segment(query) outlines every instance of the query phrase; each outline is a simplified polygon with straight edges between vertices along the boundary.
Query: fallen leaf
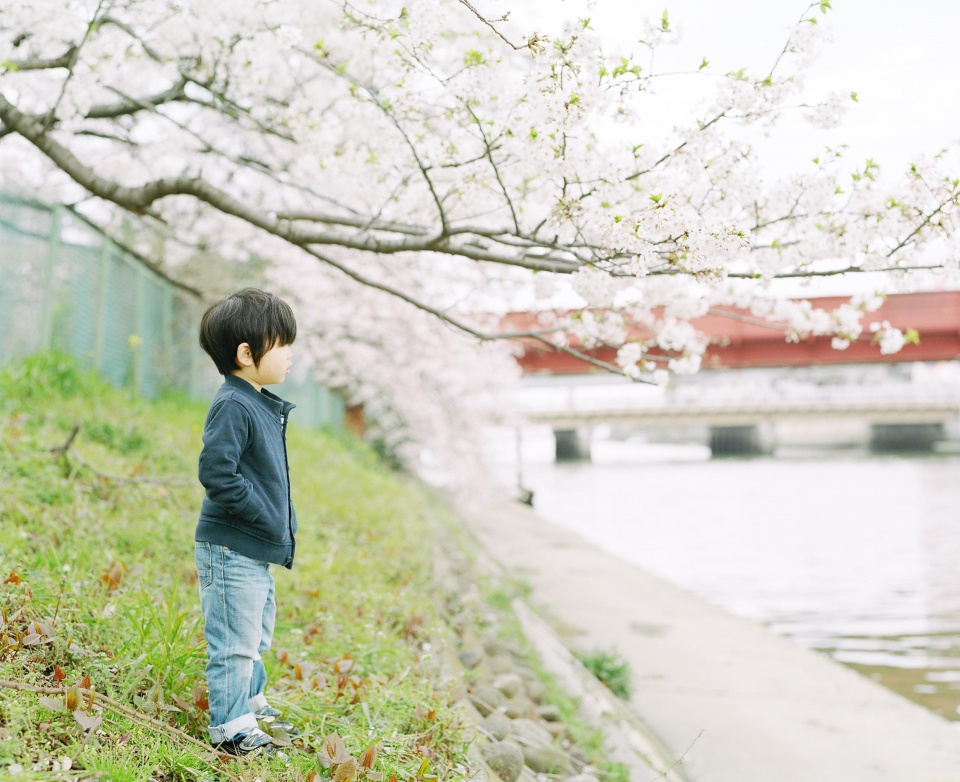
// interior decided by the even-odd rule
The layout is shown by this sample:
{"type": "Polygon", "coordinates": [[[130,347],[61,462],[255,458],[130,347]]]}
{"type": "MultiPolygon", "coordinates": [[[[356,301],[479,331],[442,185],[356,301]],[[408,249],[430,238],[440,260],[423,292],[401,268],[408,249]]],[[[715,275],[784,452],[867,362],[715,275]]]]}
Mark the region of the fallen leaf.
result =
{"type": "Polygon", "coordinates": [[[6,584],[18,585],[22,583],[22,579],[21,578],[15,569],[13,569],[10,574],[3,583],[6,584]]]}
{"type": "Polygon", "coordinates": [[[352,782],[357,779],[358,771],[357,761],[354,758],[350,757],[339,766],[333,776],[333,782],[352,782]]]}
{"type": "Polygon", "coordinates": [[[197,709],[204,712],[209,711],[209,704],[206,690],[199,682],[195,682],[192,691],[193,702],[197,709]]]}
{"type": "Polygon", "coordinates": [[[270,732],[272,743],[277,746],[284,747],[292,746],[293,742],[289,734],[281,728],[277,727],[273,727],[270,732]]]}
{"type": "Polygon", "coordinates": [[[41,704],[54,711],[61,712],[66,711],[62,700],[46,697],[40,697],[39,700],[41,704]]]}
{"type": "Polygon", "coordinates": [[[112,592],[119,588],[122,581],[124,572],[126,569],[122,562],[112,561],[110,565],[100,578],[105,585],[108,592],[112,592]]]}
{"type": "Polygon", "coordinates": [[[352,758],[347,751],[342,739],[335,730],[325,738],[320,754],[332,764],[341,764],[352,758]]]}
{"type": "Polygon", "coordinates": [[[62,681],[67,677],[58,663],[55,667],[54,675],[53,678],[55,683],[58,684],[62,681]]]}
{"type": "Polygon", "coordinates": [[[84,730],[89,731],[95,730],[102,723],[103,719],[102,715],[91,716],[79,710],[75,710],[73,713],[74,718],[77,722],[84,730]]]}
{"type": "Polygon", "coordinates": [[[376,742],[371,745],[363,752],[359,761],[360,766],[369,770],[374,768],[376,761],[380,745],[379,742],[376,742]]]}
{"type": "Polygon", "coordinates": [[[92,688],[92,681],[90,675],[85,675],[80,681],[79,685],[82,689],[86,689],[88,690],[92,688]]]}
{"type": "Polygon", "coordinates": [[[67,710],[71,712],[78,711],[81,701],[80,695],[78,687],[75,685],[68,688],[66,692],[65,701],[67,710]]]}

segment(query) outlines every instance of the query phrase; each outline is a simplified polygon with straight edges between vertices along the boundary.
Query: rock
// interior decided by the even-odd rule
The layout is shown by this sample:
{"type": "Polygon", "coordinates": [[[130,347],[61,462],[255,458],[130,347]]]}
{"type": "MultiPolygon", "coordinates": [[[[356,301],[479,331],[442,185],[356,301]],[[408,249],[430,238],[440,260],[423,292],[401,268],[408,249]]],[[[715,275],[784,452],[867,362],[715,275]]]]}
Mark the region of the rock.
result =
{"type": "Polygon", "coordinates": [[[498,741],[505,739],[511,732],[511,728],[512,724],[510,719],[500,712],[493,712],[479,722],[479,727],[489,734],[498,741]]]}
{"type": "Polygon", "coordinates": [[[483,605],[483,600],[476,585],[471,585],[461,597],[461,604],[467,609],[473,611],[479,610],[483,605]]]}
{"type": "Polygon", "coordinates": [[[513,672],[514,666],[514,661],[508,654],[502,653],[492,654],[486,659],[486,665],[490,672],[494,674],[503,674],[513,672]]]}
{"type": "Polygon", "coordinates": [[[505,654],[506,650],[502,642],[496,633],[485,633],[483,641],[484,649],[488,655],[495,656],[505,654]]]}
{"type": "Polygon", "coordinates": [[[546,774],[568,774],[571,770],[571,765],[565,754],[560,750],[550,745],[541,745],[537,746],[525,746],[521,747],[524,762],[533,772],[546,774]]]}
{"type": "Polygon", "coordinates": [[[531,680],[526,680],[524,686],[525,691],[528,697],[536,704],[542,704],[545,697],[545,685],[538,679],[531,680]]]}
{"type": "Polygon", "coordinates": [[[461,663],[468,669],[472,669],[476,667],[482,659],[484,655],[483,651],[479,649],[465,649],[459,652],[458,657],[461,663]]]}
{"type": "Polygon", "coordinates": [[[586,773],[581,773],[574,776],[566,778],[568,779],[564,782],[599,782],[598,778],[592,774],[586,773]]]}
{"type": "Polygon", "coordinates": [[[545,722],[545,728],[551,735],[555,739],[566,735],[567,726],[561,722],[545,722]]]}
{"type": "Polygon", "coordinates": [[[499,690],[488,684],[481,684],[476,687],[471,695],[471,701],[481,714],[481,715],[486,716],[503,705],[503,697],[499,690]]]}
{"type": "Polygon", "coordinates": [[[524,718],[518,718],[509,723],[510,733],[519,739],[521,744],[530,746],[539,745],[550,745],[552,742],[552,738],[549,732],[532,720],[524,718]]]}
{"type": "Polygon", "coordinates": [[[550,704],[548,705],[541,705],[537,707],[536,712],[540,718],[548,722],[559,722],[561,719],[561,715],[559,707],[555,705],[550,704]]]}
{"type": "Polygon", "coordinates": [[[518,695],[517,697],[504,701],[502,707],[505,714],[512,719],[535,716],[535,704],[524,695],[518,695]]]}
{"type": "Polygon", "coordinates": [[[505,782],[515,782],[520,775],[524,765],[524,756],[521,750],[517,745],[507,742],[495,742],[482,746],[481,752],[485,761],[496,774],[505,782]]]}
{"type": "Polygon", "coordinates": [[[524,688],[523,682],[520,676],[514,673],[504,673],[494,679],[492,683],[506,698],[513,698],[520,694],[524,688]]]}

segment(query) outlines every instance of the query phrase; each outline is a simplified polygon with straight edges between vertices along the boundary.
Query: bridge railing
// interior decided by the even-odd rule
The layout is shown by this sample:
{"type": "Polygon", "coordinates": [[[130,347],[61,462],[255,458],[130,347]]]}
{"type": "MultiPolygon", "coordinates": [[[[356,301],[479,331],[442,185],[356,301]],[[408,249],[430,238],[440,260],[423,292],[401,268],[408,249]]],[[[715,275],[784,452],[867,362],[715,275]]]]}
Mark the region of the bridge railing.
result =
{"type": "Polygon", "coordinates": [[[661,412],[665,414],[703,410],[775,410],[791,408],[853,409],[873,407],[895,409],[960,408],[960,382],[943,381],[935,383],[894,382],[860,385],[825,385],[803,384],[720,386],[700,385],[672,390],[626,385],[615,387],[572,386],[565,388],[526,388],[518,394],[518,405],[527,414],[548,415],[552,413],[570,415],[622,411],[661,412]]]}

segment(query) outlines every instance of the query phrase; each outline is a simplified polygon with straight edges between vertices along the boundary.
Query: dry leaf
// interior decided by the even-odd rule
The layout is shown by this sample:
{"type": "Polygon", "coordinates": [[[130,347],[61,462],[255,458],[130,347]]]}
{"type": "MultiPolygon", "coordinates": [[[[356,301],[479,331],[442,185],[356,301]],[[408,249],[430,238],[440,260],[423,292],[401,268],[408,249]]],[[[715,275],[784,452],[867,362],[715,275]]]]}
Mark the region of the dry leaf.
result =
{"type": "Polygon", "coordinates": [[[360,766],[369,770],[374,768],[376,761],[380,745],[379,742],[375,742],[363,752],[359,761],[360,766]]]}
{"type": "Polygon", "coordinates": [[[274,745],[282,747],[288,747],[293,745],[292,739],[286,731],[279,727],[272,727],[270,733],[271,738],[274,745]]]}
{"type": "Polygon", "coordinates": [[[58,663],[55,667],[54,676],[53,675],[54,682],[58,684],[62,681],[67,677],[58,663]]]}
{"type": "Polygon", "coordinates": [[[22,579],[14,568],[9,575],[3,583],[8,584],[18,585],[22,583],[22,579]]]}
{"type": "Polygon", "coordinates": [[[101,580],[106,586],[107,592],[112,592],[119,588],[123,578],[123,574],[126,569],[122,562],[112,561],[109,567],[101,576],[101,580]]]}
{"type": "Polygon", "coordinates": [[[341,764],[352,758],[347,751],[342,739],[336,731],[334,731],[326,737],[320,754],[329,761],[333,765],[341,764]]]}
{"type": "Polygon", "coordinates": [[[332,778],[334,782],[354,782],[358,774],[358,765],[354,758],[350,757],[338,767],[332,778]]]}
{"type": "Polygon", "coordinates": [[[196,682],[192,689],[192,694],[194,705],[201,711],[205,712],[209,711],[209,704],[206,690],[203,687],[199,682],[196,682]]]}
{"type": "Polygon", "coordinates": [[[89,716],[82,711],[77,710],[73,712],[74,718],[83,729],[87,731],[91,731],[96,729],[102,723],[103,719],[102,715],[89,716]]]}
{"type": "Polygon", "coordinates": [[[39,701],[41,704],[54,711],[61,712],[65,711],[64,703],[61,700],[47,697],[40,697],[39,701]]]}
{"type": "Polygon", "coordinates": [[[68,688],[66,692],[65,701],[67,710],[71,712],[77,711],[80,707],[81,699],[78,687],[75,685],[68,688]]]}

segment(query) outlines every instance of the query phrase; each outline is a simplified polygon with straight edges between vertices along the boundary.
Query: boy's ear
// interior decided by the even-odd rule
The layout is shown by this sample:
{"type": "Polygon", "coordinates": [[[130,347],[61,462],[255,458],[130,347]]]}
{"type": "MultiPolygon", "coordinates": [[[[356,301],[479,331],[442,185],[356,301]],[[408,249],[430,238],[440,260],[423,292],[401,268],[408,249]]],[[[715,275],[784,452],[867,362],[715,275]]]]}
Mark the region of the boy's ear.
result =
{"type": "Polygon", "coordinates": [[[254,363],[249,344],[245,342],[238,345],[235,358],[238,366],[242,368],[253,366],[254,363]]]}

